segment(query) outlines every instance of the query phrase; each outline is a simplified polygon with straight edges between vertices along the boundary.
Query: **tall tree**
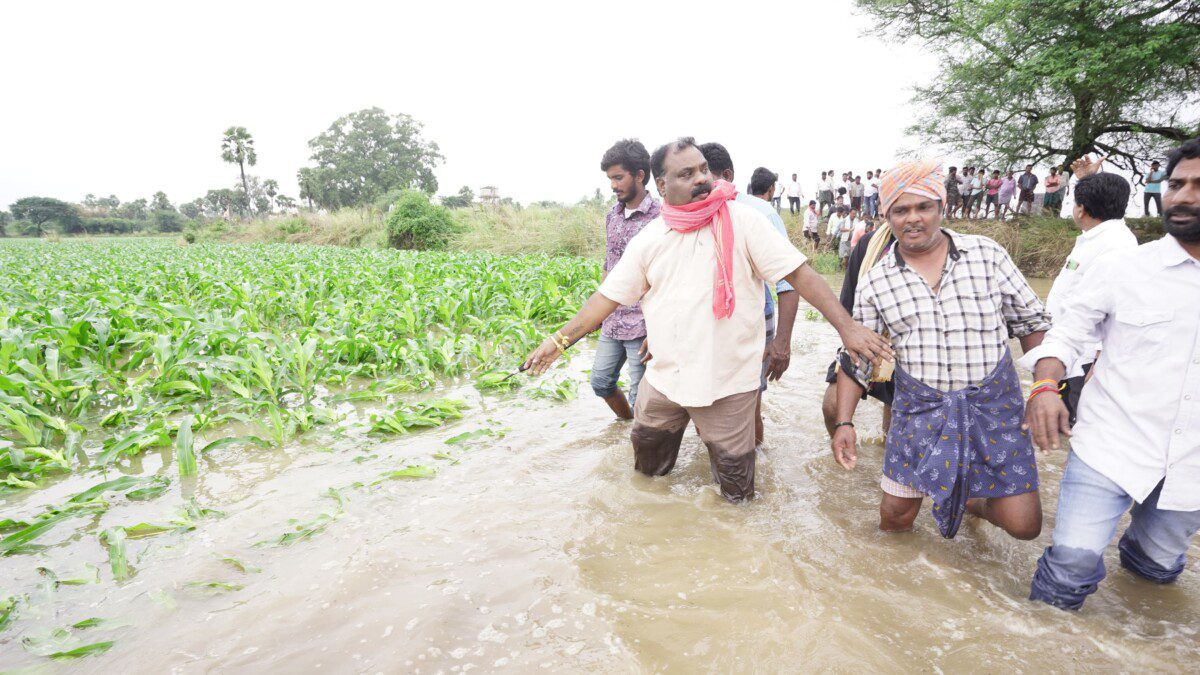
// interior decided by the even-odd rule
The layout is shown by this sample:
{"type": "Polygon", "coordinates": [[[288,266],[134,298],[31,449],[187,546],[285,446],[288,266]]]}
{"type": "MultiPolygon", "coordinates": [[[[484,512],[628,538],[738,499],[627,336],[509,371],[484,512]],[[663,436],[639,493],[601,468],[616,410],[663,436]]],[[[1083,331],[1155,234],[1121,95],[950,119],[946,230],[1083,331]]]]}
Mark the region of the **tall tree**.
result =
{"type": "Polygon", "coordinates": [[[471,206],[474,201],[474,191],[468,186],[463,186],[456,195],[448,196],[442,198],[442,205],[448,208],[462,208],[471,206]]]}
{"type": "Polygon", "coordinates": [[[394,190],[418,189],[432,195],[437,189],[437,181],[432,170],[443,158],[436,143],[425,140],[421,135],[422,125],[410,116],[402,114],[391,116],[378,107],[357,111],[335,121],[329,129],[309,142],[315,167],[300,169],[301,199],[309,199],[324,208],[365,205],[394,190]]]}
{"type": "Polygon", "coordinates": [[[133,220],[144,220],[148,218],[147,210],[148,204],[146,199],[139,199],[129,202],[125,202],[115,209],[115,213],[118,217],[133,220]]]}
{"type": "Polygon", "coordinates": [[[232,209],[240,203],[240,196],[238,192],[228,189],[214,189],[207,192],[203,200],[205,214],[214,217],[229,217],[232,209]]]}
{"type": "Polygon", "coordinates": [[[180,205],[180,212],[189,219],[196,219],[203,215],[204,207],[204,202],[203,197],[180,205]]]}
{"type": "Polygon", "coordinates": [[[11,217],[9,213],[5,211],[0,211],[0,237],[7,237],[7,228],[11,221],[11,217]]]}
{"type": "Polygon", "coordinates": [[[18,220],[28,221],[33,224],[37,237],[43,236],[46,224],[53,222],[57,223],[66,231],[70,231],[77,227],[81,221],[78,211],[75,206],[57,199],[41,197],[27,197],[18,200],[9,206],[13,217],[18,220]]]}
{"type": "Polygon", "coordinates": [[[151,202],[151,209],[155,211],[174,211],[175,208],[170,201],[164,191],[158,191],[153,196],[151,202]]]}
{"type": "Polygon", "coordinates": [[[252,136],[245,127],[231,126],[225,132],[222,142],[222,158],[225,162],[238,164],[241,176],[244,195],[249,193],[245,169],[246,164],[252,166],[256,165],[257,157],[252,136]]]}
{"type": "Polygon", "coordinates": [[[920,39],[941,58],[941,71],[928,85],[916,87],[914,100],[928,112],[909,130],[926,142],[959,151],[990,167],[1025,161],[1067,165],[1088,152],[1099,152],[1140,178],[1149,159],[1160,156],[1166,148],[1200,132],[1200,2],[1184,0],[857,0],[857,6],[878,19],[876,33],[887,39],[920,39]]]}

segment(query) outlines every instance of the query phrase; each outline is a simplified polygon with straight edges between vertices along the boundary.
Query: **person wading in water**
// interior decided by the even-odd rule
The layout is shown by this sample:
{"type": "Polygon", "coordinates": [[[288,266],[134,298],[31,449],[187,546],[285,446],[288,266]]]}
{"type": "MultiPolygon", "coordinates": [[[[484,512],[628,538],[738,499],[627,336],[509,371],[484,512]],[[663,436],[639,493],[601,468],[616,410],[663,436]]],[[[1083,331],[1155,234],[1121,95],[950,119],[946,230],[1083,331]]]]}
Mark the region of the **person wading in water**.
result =
{"type": "MultiPolygon", "coordinates": [[[[601,278],[606,277],[621,258],[629,241],[648,223],[659,216],[660,204],[646,189],[650,176],[649,154],[640,141],[626,139],[618,142],[605,152],[601,162],[601,170],[605,172],[617,201],[606,217],[606,254],[601,278]]],[[[646,333],[645,322],[640,308],[636,305],[619,307],[603,321],[590,380],[593,392],[605,401],[618,418],[628,420],[633,418],[631,406],[636,400],[637,389],[645,370],[641,355],[646,333]],[[629,399],[617,386],[622,367],[627,361],[630,378],[629,399]]]]}
{"type": "MultiPolygon", "coordinates": [[[[762,395],[766,392],[768,380],[777,382],[790,365],[791,336],[798,308],[798,297],[792,286],[782,280],[774,286],[779,298],[778,309],[778,329],[776,322],[776,304],[769,286],[764,286],[764,326],[766,335],[764,349],[763,365],[755,414],[755,444],[760,447],[764,438],[764,426],[762,416],[762,395]]],[[[709,166],[710,173],[716,178],[735,184],[735,174],[732,159],[724,146],[715,142],[701,144],[700,148],[709,166]]],[[[786,227],[780,215],[763,199],[753,194],[755,185],[752,179],[750,194],[738,194],[735,201],[752,207],[767,218],[778,233],[786,240],[788,236],[786,227]]],[[[755,171],[756,176],[765,169],[761,168],[755,171]]],[[[764,179],[759,185],[768,183],[764,179]]]]}
{"type": "Polygon", "coordinates": [[[662,214],[631,240],[621,259],[575,317],[532,352],[524,365],[533,376],[543,373],[568,346],[600,325],[618,306],[640,302],[647,325],[647,341],[654,355],[639,388],[631,437],[636,471],[656,477],[672,471],[687,422],[694,420],[700,437],[708,448],[711,468],[724,498],[736,503],[753,497],[755,464],[754,417],[762,366],[764,335],[763,285],[785,280],[808,302],[823,314],[838,332],[848,352],[877,364],[891,357],[888,341],[853,321],[821,276],[808,265],[806,258],[757,211],[735,201],[737,190],[726,181],[713,181],[707,162],[693,138],[683,138],[656,149],[650,161],[657,189],[664,199],[662,214]]]}
{"type": "MultiPolygon", "coordinates": [[[[960,234],[941,227],[946,185],[938,162],[929,160],[903,164],[884,174],[881,190],[883,211],[897,240],[892,252],[868,271],[858,288],[853,314],[869,328],[890,334],[896,349],[892,422],[887,437],[881,485],[880,528],[886,531],[910,530],[924,498],[932,498],[934,518],[946,538],[955,536],[965,511],[980,516],[1019,539],[1032,539],[1040,533],[1042,517],[1035,457],[1028,433],[1021,429],[1024,397],[1008,346],[1009,335],[1018,337],[1025,352],[1037,346],[1050,326],[1049,315],[1005,250],[987,237],[960,234]]],[[[856,466],[856,437],[851,417],[872,373],[851,355],[841,355],[837,391],[838,420],[831,444],[835,460],[847,470],[856,466]]]]}
{"type": "Polygon", "coordinates": [[[1031,585],[1030,599],[1067,609],[1079,609],[1107,575],[1103,557],[1127,511],[1132,517],[1118,544],[1120,566],[1140,578],[1158,584],[1171,584],[1183,573],[1190,544],[1200,527],[1200,197],[1200,138],[1184,143],[1169,155],[1163,217],[1164,237],[1131,250],[1107,254],[1086,273],[1041,346],[1025,355],[1021,365],[1033,369],[1035,382],[1029,401],[1026,423],[1037,445],[1044,450],[1058,449],[1060,433],[1071,437],[1071,447],[1062,478],[1052,542],[1039,559],[1031,585]],[[1057,393],[1057,383],[1068,373],[1068,365],[1093,355],[1096,343],[1104,346],[1079,403],[1077,424],[1071,428],[1068,411],[1057,393]]]}

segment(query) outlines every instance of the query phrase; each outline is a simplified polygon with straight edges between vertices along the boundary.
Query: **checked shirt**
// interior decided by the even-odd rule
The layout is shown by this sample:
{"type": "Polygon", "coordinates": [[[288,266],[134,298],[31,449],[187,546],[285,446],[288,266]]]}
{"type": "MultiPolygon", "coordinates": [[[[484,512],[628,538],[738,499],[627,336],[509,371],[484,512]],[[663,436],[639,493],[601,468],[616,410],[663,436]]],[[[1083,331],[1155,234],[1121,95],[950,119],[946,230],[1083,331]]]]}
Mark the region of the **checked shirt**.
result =
{"type": "Polygon", "coordinates": [[[936,296],[921,275],[906,265],[897,246],[867,273],[857,289],[854,318],[870,329],[891,336],[898,364],[914,378],[940,391],[954,391],[978,384],[1004,359],[1009,339],[1050,329],[1050,315],[1002,246],[987,237],[960,234],[943,228],[950,241],[939,292],[936,296]]]}

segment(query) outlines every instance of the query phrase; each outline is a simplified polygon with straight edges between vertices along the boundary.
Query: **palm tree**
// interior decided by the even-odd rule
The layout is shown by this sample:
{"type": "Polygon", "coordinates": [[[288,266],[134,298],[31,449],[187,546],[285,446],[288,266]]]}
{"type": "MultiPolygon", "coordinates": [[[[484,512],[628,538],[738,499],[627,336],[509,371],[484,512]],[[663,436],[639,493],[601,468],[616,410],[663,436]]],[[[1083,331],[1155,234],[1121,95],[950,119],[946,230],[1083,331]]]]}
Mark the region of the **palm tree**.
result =
{"type": "MultiPolygon", "coordinates": [[[[247,162],[251,167],[256,164],[257,158],[253,139],[245,127],[232,126],[225,131],[222,143],[222,160],[231,163],[237,163],[240,169],[243,192],[243,202],[248,201],[249,195],[245,166],[247,162]]],[[[247,213],[243,204],[242,209],[243,218],[247,213]]]]}

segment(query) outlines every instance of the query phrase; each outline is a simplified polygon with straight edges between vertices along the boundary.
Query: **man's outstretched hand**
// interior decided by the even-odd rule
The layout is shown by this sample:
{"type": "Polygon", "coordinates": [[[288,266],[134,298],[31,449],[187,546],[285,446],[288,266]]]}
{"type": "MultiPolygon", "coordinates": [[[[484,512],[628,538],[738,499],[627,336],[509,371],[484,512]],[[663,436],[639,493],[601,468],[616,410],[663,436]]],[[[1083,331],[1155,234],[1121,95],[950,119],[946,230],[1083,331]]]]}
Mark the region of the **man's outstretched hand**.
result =
{"type": "Polygon", "coordinates": [[[561,354],[552,338],[546,338],[541,345],[529,355],[524,363],[527,373],[532,376],[540,375],[546,371],[561,354]]]}

